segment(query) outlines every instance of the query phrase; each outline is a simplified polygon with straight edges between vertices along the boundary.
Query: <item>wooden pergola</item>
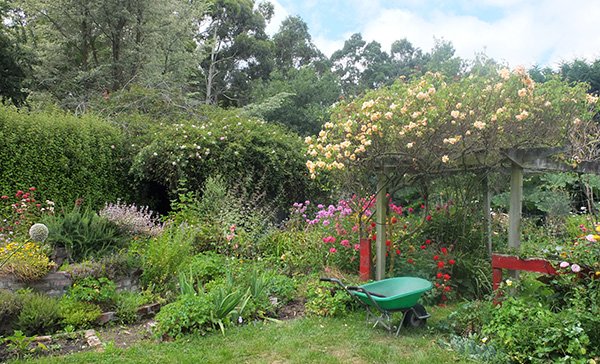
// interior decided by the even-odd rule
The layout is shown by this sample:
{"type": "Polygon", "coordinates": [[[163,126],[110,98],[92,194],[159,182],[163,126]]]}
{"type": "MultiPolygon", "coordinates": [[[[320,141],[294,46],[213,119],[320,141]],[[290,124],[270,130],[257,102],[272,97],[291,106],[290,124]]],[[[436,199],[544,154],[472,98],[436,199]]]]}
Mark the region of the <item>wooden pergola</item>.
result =
{"type": "MultiPolygon", "coordinates": [[[[573,166],[553,156],[573,151],[571,146],[562,147],[516,149],[500,149],[501,156],[497,162],[492,165],[478,165],[476,159],[464,165],[468,167],[461,170],[462,172],[485,171],[486,175],[484,181],[483,212],[485,223],[488,249],[491,257],[492,248],[491,239],[491,194],[488,184],[487,174],[498,165],[508,166],[501,168],[510,172],[509,243],[509,247],[517,251],[521,248],[521,228],[523,189],[523,173],[566,172],[600,175],[600,161],[582,161],[573,166]]],[[[376,227],[376,261],[375,280],[384,280],[385,274],[386,249],[385,242],[386,230],[387,188],[390,181],[389,172],[399,168],[399,164],[386,162],[377,174],[376,227]]],[[[518,279],[520,273],[516,270],[509,273],[512,278],[518,279]]]]}

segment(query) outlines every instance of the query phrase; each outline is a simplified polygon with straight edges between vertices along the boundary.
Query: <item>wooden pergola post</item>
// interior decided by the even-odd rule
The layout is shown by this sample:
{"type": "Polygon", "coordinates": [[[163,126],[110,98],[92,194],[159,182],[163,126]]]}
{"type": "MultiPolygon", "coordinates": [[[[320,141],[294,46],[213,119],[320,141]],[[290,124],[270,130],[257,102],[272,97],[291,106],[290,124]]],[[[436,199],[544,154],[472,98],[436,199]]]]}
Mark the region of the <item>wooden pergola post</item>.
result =
{"type": "Polygon", "coordinates": [[[386,239],[386,227],[387,195],[387,191],[386,187],[387,183],[387,176],[383,173],[377,173],[377,189],[376,212],[376,270],[375,278],[377,281],[385,279],[386,251],[386,247],[385,243],[386,239]]]}
{"type": "Polygon", "coordinates": [[[484,227],[485,241],[487,245],[490,258],[492,255],[492,242],[491,238],[492,234],[491,227],[491,193],[489,185],[489,173],[486,173],[483,182],[483,207],[484,227]]]}
{"type": "MultiPolygon", "coordinates": [[[[513,162],[511,168],[510,206],[509,211],[509,232],[508,247],[518,252],[520,250],[521,240],[521,227],[522,209],[523,187],[523,168],[518,164],[513,162]]],[[[508,275],[514,280],[518,280],[520,275],[518,270],[509,270],[508,275]]]]}

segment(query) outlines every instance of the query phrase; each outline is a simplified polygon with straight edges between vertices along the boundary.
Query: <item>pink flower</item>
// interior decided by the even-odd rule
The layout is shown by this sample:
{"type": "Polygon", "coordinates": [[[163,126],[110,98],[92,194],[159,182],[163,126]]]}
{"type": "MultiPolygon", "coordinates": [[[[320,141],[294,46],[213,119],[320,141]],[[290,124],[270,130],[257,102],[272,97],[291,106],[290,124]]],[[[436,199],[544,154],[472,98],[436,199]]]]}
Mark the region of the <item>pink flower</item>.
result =
{"type": "Polygon", "coordinates": [[[3,196],[0,198],[4,199],[8,199],[8,196],[3,196]]]}
{"type": "Polygon", "coordinates": [[[569,266],[569,263],[564,261],[562,262],[561,262],[559,266],[561,267],[559,268],[565,268],[569,266]]]}
{"type": "Polygon", "coordinates": [[[594,239],[594,235],[590,234],[586,236],[586,240],[588,240],[590,242],[596,242],[596,239],[594,239]]]}
{"type": "Polygon", "coordinates": [[[331,248],[330,251],[330,253],[335,253],[338,251],[334,248],[331,248]]]}
{"type": "Polygon", "coordinates": [[[354,248],[357,252],[360,248],[360,244],[355,244],[354,247],[354,248]]]}
{"type": "Polygon", "coordinates": [[[412,213],[413,211],[413,209],[411,208],[409,208],[409,213],[412,213]]]}
{"type": "Polygon", "coordinates": [[[575,264],[574,263],[571,267],[571,270],[576,273],[580,272],[581,268],[579,265],[575,264]]]}
{"type": "Polygon", "coordinates": [[[35,191],[35,187],[30,187],[29,190],[31,191],[35,191]]]}

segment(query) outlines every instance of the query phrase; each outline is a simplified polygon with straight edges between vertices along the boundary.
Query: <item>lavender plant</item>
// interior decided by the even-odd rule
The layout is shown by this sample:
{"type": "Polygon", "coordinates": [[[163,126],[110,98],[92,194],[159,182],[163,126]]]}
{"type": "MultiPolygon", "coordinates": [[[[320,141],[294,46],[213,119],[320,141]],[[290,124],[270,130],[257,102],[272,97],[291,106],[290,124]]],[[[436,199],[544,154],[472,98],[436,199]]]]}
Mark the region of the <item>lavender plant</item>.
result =
{"type": "Polygon", "coordinates": [[[162,231],[162,225],[158,222],[158,218],[153,216],[153,212],[146,206],[142,207],[138,207],[134,204],[129,205],[118,199],[116,203],[106,203],[104,208],[99,213],[100,216],[107,219],[117,226],[120,232],[132,236],[158,236],[162,231]]]}

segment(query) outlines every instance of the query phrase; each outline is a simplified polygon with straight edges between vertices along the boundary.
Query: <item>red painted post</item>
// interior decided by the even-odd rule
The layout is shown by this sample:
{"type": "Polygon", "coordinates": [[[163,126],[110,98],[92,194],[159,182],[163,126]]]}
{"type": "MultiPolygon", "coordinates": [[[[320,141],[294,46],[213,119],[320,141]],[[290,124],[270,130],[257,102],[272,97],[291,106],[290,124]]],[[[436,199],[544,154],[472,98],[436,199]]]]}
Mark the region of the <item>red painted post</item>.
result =
{"type": "Polygon", "coordinates": [[[372,261],[371,254],[371,239],[367,238],[360,238],[360,281],[368,281],[370,278],[371,265],[372,261]]]}

